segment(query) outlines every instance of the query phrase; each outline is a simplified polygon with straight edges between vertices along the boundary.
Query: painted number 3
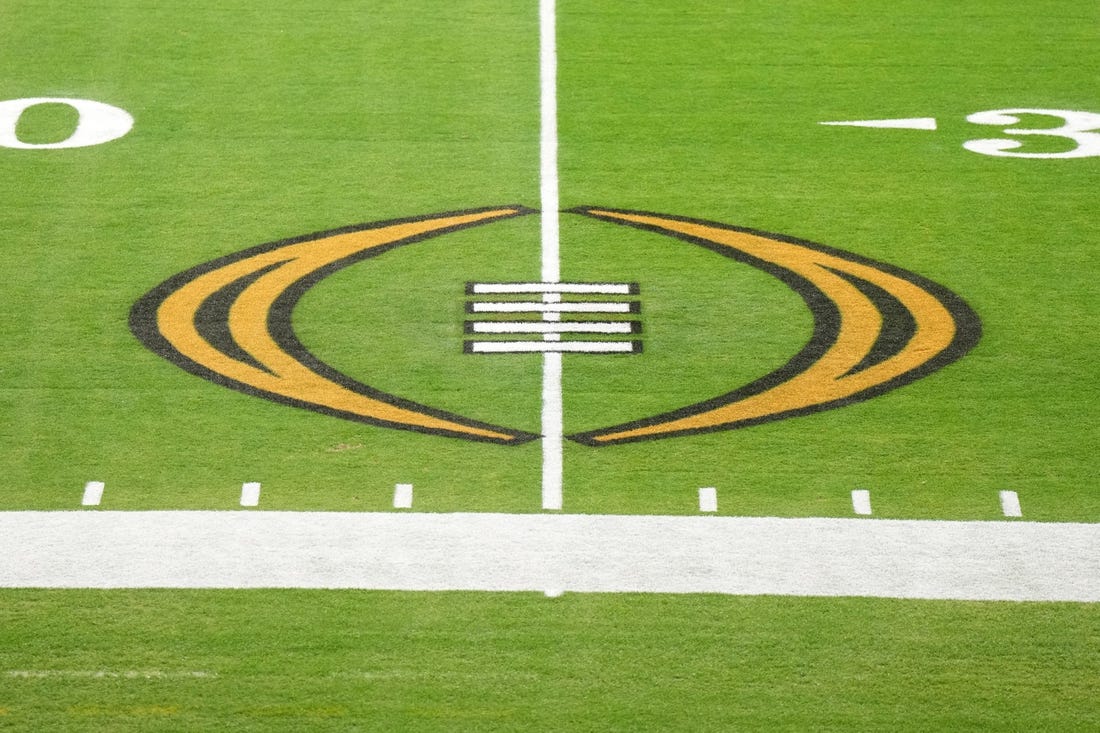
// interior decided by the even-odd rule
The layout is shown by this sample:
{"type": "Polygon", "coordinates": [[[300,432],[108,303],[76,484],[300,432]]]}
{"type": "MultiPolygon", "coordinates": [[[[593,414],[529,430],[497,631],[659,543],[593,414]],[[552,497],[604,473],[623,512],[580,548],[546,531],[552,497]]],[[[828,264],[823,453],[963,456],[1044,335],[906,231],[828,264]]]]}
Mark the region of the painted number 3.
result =
{"type": "Polygon", "coordinates": [[[1019,115],[1041,115],[1062,118],[1063,126],[1044,129],[1009,127],[1002,132],[1007,135],[1018,136],[1028,135],[1064,138],[1077,144],[1075,148],[1061,152],[1020,152],[1016,149],[1023,147],[1023,141],[1004,138],[970,140],[963,144],[966,149],[979,154],[1003,157],[1058,159],[1063,158],[1080,158],[1100,156],[1100,123],[1100,114],[1088,112],[1063,110],[1020,108],[977,112],[967,116],[967,122],[983,125],[1012,126],[1020,123],[1019,115]]]}

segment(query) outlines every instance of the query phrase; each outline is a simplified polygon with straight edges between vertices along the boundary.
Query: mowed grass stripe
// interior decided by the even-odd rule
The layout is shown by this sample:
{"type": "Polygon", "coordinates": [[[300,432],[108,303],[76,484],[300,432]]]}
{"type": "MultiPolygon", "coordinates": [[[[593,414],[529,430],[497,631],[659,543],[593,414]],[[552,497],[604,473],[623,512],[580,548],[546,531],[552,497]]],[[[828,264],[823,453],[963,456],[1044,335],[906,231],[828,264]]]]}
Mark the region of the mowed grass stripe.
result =
{"type": "Polygon", "coordinates": [[[84,591],[0,590],[0,725],[20,730],[316,730],[489,731],[852,730],[1088,730],[1100,727],[1095,651],[1100,641],[1100,617],[1094,605],[567,593],[551,600],[540,593],[416,593],[341,591],[84,591]],[[11,675],[12,671],[56,671],[54,676],[11,675]],[[158,671],[163,677],[126,677],[127,672],[158,671]],[[86,671],[104,671],[104,677],[78,676],[86,671]]]}

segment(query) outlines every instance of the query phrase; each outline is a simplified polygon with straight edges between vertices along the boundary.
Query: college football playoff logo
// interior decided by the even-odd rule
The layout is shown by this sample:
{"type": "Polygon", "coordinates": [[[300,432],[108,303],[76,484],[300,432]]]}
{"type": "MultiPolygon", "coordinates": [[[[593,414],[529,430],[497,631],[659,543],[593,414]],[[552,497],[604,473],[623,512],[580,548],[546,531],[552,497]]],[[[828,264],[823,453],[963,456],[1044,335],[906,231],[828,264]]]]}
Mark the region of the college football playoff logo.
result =
{"type": "MultiPolygon", "coordinates": [[[[982,330],[977,315],[959,296],[919,275],[846,252],[777,234],[669,215],[583,206],[563,212],[669,236],[763,270],[784,282],[804,299],[814,318],[813,336],[784,366],[750,383],[704,401],[640,420],[567,436],[578,443],[597,446],[739,428],[852,404],[900,387],[957,361],[978,342],[982,330]]],[[[540,438],[537,434],[473,420],[374,389],[343,374],[319,360],[295,337],[290,315],[305,292],[333,272],[401,247],[463,229],[538,213],[519,205],[468,210],[359,225],[266,244],[202,264],[172,277],[146,294],[131,308],[130,329],[150,349],[188,371],[216,383],[274,401],[372,425],[513,445],[540,438]]],[[[556,288],[555,310],[582,310],[578,293],[593,292],[591,284],[556,288]]],[[[566,325],[538,326],[571,343],[566,325]]],[[[640,353],[640,341],[632,340],[619,350],[640,353]]],[[[624,322],[620,332],[638,334],[639,324],[624,322]]],[[[637,293],[638,284],[622,284],[623,294],[637,293]]],[[[572,330],[593,330],[577,320],[572,330]]]]}

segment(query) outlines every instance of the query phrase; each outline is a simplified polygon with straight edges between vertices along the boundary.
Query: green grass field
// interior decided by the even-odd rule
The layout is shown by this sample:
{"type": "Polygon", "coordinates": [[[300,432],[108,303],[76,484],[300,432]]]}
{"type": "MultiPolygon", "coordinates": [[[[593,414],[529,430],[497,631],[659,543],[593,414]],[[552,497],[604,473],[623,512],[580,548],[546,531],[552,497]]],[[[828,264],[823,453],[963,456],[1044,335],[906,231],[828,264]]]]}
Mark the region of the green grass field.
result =
{"type": "Polygon", "coordinates": [[[695,596],[569,594],[553,600],[529,594],[192,591],[38,592],[6,599],[4,666],[21,674],[3,678],[4,704],[0,725],[54,730],[536,730],[626,731],[641,730],[1091,730],[1097,726],[1095,656],[1082,650],[1100,645],[1100,625],[1092,606],[1070,604],[995,604],[695,596]],[[134,671],[131,677],[72,674],[73,670],[134,671]]]}
{"type": "MultiPolygon", "coordinates": [[[[718,487],[722,515],[847,518],[852,488],[871,489],[879,518],[1003,521],[996,491],[1018,491],[1027,521],[1100,522],[1095,449],[1100,439],[1096,208],[1100,158],[991,157],[962,147],[971,139],[1019,139],[1022,153],[1065,154],[1080,143],[1061,135],[1007,135],[1004,130],[1059,128],[1059,117],[1022,113],[1014,126],[968,123],[974,112],[1023,109],[1100,113],[1100,7],[1062,2],[897,2],[872,9],[828,0],[663,3],[559,0],[557,15],[561,205],[641,210],[712,221],[805,239],[914,272],[959,294],[982,319],[982,341],[961,360],[909,385],[851,406],[737,430],[603,447],[565,444],[564,510],[571,513],[697,514],[697,488],[718,487]],[[932,117],[936,131],[823,126],[819,122],[932,117]]],[[[237,509],[241,482],[263,482],[262,510],[390,511],[395,483],[416,484],[418,512],[539,512],[540,442],[504,446],[375,427],[266,401],[195,377],[143,347],[126,325],[133,302],[172,275],[253,246],[355,224],[508,204],[539,207],[539,22],[537,2],[300,2],[282,10],[237,0],[181,5],[113,0],[87,7],[9,0],[0,27],[0,101],[44,97],[96,100],[130,112],[134,129],[113,142],[73,149],[0,149],[0,247],[7,267],[0,293],[0,511],[78,509],[85,481],[105,481],[104,510],[237,509]]],[[[1086,730],[1100,727],[1100,614],[1090,605],[730,597],[265,591],[59,591],[0,589],[0,729],[27,730],[896,730],[1086,730]]],[[[640,283],[643,354],[564,356],[565,434],[646,418],[728,392],[780,367],[809,340],[815,322],[797,294],[769,274],[672,238],[565,213],[561,216],[562,279],[640,283]]],[[[466,283],[539,279],[540,217],[524,216],[431,239],[337,271],[304,295],[293,316],[297,336],[321,361],[374,388],[463,416],[534,433],[540,432],[540,358],[462,353],[466,283]]],[[[70,105],[30,106],[14,129],[23,143],[57,143],[72,135],[78,116],[70,105]]]]}

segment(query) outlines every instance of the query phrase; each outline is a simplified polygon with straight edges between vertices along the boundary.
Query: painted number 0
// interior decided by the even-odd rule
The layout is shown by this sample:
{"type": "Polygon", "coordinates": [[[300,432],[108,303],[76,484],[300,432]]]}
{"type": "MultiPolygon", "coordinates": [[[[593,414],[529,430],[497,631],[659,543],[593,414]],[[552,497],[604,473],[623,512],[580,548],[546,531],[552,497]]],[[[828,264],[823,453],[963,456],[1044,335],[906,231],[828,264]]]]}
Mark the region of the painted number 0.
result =
{"type": "Polygon", "coordinates": [[[1100,132],[1093,132],[1100,129],[1100,114],[1088,112],[1062,110],[1019,108],[977,112],[965,118],[972,123],[986,125],[1011,126],[1020,123],[1019,114],[1043,115],[1061,118],[1064,122],[1063,126],[1047,129],[1009,128],[1002,131],[1007,135],[1035,135],[1061,137],[1076,142],[1076,148],[1058,153],[1040,153],[1016,152],[1024,144],[1018,140],[1001,138],[971,140],[964,143],[966,149],[979,154],[1003,157],[1062,159],[1100,156],[1100,132]]]}
{"type": "Polygon", "coordinates": [[[102,144],[124,136],[133,127],[134,121],[130,114],[119,108],[92,99],[52,98],[34,98],[0,101],[0,147],[23,149],[48,149],[85,147],[102,144]],[[35,144],[21,141],[16,134],[19,119],[27,109],[42,104],[65,104],[76,110],[79,116],[76,128],[68,138],[60,142],[35,144]]]}

